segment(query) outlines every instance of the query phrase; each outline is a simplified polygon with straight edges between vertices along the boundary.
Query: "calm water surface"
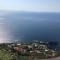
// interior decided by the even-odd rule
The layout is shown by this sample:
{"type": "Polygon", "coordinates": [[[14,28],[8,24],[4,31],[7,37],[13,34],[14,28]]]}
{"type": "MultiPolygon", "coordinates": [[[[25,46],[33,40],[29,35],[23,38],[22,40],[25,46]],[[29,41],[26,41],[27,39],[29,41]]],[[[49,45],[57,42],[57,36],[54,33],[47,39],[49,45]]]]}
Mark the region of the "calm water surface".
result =
{"type": "Polygon", "coordinates": [[[18,13],[12,13],[8,14],[4,13],[6,14],[0,14],[0,43],[6,42],[21,41],[29,41],[27,42],[34,40],[50,41],[56,41],[60,42],[60,13],[24,13],[26,12],[22,13],[16,12],[18,13]]]}

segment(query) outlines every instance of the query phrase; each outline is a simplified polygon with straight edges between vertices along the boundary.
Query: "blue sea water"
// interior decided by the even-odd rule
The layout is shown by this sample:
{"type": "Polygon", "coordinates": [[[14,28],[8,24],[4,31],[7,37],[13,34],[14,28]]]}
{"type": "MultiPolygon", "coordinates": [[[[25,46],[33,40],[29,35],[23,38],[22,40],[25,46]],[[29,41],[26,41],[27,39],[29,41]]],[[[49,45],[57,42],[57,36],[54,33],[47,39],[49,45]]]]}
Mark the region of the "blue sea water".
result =
{"type": "Polygon", "coordinates": [[[6,14],[6,13],[1,15],[0,13],[0,43],[3,42],[7,42],[20,41],[20,42],[23,41],[27,42],[28,41],[29,42],[33,40],[37,40],[42,41],[40,40],[45,41],[56,41],[60,42],[60,13],[41,13],[27,12],[11,12],[13,13],[6,14]]]}

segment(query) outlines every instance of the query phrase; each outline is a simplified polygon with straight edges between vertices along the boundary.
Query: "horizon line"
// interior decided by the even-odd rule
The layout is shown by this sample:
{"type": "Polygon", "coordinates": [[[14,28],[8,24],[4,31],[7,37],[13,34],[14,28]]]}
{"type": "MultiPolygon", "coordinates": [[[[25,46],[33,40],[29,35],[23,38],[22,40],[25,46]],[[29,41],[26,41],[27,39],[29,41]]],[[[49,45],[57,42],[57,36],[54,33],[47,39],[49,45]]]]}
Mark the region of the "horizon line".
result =
{"type": "Polygon", "coordinates": [[[60,13],[60,11],[29,11],[17,10],[19,11],[15,10],[0,10],[0,12],[27,12],[38,13],[60,13]]]}

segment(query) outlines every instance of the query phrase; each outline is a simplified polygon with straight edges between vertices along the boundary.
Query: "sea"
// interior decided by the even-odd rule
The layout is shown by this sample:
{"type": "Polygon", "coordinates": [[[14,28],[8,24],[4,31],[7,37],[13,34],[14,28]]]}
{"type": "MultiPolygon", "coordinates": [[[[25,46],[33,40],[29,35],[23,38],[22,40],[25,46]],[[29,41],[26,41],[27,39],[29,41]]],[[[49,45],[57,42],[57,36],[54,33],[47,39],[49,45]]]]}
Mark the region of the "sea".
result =
{"type": "MultiPolygon", "coordinates": [[[[30,42],[34,40],[43,41],[54,41],[60,43],[60,17],[60,13],[56,12],[0,12],[0,43],[15,42],[30,42]]],[[[60,46],[60,45],[59,43],[58,49],[60,46]]]]}

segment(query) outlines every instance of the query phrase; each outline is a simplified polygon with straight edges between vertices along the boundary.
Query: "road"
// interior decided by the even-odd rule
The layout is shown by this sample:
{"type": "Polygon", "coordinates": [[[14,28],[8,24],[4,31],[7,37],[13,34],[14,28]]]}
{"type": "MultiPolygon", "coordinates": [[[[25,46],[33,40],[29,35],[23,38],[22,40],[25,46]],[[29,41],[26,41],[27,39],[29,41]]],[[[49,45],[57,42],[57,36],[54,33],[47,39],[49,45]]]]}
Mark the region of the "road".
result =
{"type": "Polygon", "coordinates": [[[45,59],[43,60],[60,60],[60,57],[55,57],[57,58],[45,59]]]}
{"type": "Polygon", "coordinates": [[[56,57],[56,58],[44,59],[34,59],[37,60],[60,60],[60,57],[56,57]]]}

